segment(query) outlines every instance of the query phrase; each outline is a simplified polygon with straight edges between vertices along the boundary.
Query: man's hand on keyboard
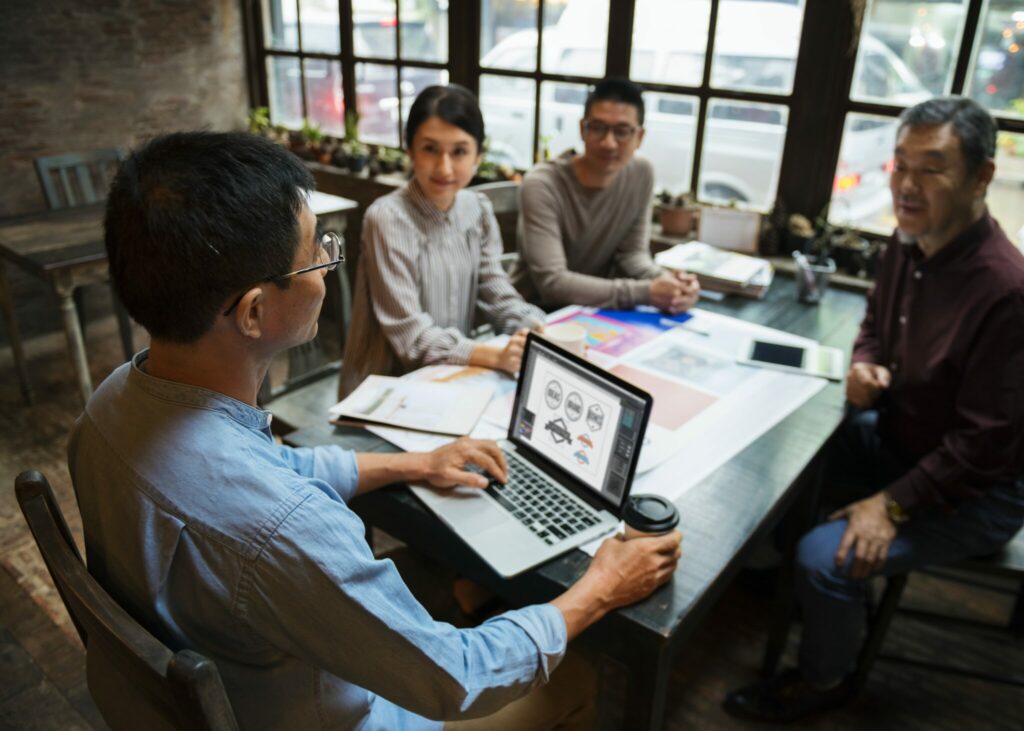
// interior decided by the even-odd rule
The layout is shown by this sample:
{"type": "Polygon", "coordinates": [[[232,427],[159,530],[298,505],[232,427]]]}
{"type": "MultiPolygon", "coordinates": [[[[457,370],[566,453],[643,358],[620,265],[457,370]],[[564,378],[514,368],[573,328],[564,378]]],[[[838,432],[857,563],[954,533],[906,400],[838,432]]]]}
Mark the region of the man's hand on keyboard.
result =
{"type": "Polygon", "coordinates": [[[585,574],[565,593],[553,600],[552,604],[561,611],[566,623],[568,639],[572,639],[611,610],[636,602],[646,597],[672,577],[681,554],[681,532],[675,531],[662,536],[644,537],[625,541],[618,537],[606,539],[598,550],[585,574]]]}
{"type": "Polygon", "coordinates": [[[507,482],[507,464],[503,453],[494,441],[473,439],[463,437],[450,444],[444,446],[424,455],[426,459],[426,473],[423,478],[433,487],[448,488],[458,485],[465,485],[483,488],[487,486],[489,481],[488,476],[468,467],[476,466],[501,483],[507,482]]]}

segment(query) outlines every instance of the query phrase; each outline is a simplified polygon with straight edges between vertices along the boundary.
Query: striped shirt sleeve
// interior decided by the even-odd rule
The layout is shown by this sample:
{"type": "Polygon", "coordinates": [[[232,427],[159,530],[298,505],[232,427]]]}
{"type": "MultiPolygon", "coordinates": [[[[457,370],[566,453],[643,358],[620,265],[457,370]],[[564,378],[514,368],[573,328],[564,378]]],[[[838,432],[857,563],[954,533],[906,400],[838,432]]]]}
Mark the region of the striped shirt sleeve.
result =
{"type": "Polygon", "coordinates": [[[481,254],[478,279],[478,291],[479,307],[496,332],[501,333],[513,332],[522,327],[530,328],[545,323],[545,313],[537,307],[527,303],[515,289],[501,264],[501,256],[503,249],[499,226],[490,201],[481,194],[477,194],[481,206],[480,225],[482,235],[481,254]]]}

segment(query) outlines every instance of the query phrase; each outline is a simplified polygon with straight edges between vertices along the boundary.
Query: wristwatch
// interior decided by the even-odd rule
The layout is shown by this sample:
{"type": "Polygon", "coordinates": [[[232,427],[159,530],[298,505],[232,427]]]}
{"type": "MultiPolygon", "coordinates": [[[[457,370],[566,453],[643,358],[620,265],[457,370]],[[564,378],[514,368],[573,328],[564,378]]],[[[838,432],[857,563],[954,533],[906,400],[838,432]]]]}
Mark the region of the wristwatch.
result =
{"type": "Polygon", "coordinates": [[[883,490],[887,515],[894,525],[900,525],[906,523],[909,519],[908,515],[888,491],[883,490]]]}

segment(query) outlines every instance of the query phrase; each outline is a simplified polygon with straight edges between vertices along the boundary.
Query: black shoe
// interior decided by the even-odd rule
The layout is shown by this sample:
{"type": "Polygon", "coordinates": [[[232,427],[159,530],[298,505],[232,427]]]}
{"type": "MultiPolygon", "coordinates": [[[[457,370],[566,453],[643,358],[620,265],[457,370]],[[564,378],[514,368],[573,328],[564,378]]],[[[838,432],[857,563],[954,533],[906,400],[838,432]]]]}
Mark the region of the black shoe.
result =
{"type": "Polygon", "coordinates": [[[852,697],[852,684],[847,679],[836,687],[825,691],[815,690],[804,681],[798,669],[790,669],[777,676],[729,693],[723,702],[723,708],[734,716],[757,720],[783,722],[793,721],[817,712],[838,707],[846,703],[852,697]]]}

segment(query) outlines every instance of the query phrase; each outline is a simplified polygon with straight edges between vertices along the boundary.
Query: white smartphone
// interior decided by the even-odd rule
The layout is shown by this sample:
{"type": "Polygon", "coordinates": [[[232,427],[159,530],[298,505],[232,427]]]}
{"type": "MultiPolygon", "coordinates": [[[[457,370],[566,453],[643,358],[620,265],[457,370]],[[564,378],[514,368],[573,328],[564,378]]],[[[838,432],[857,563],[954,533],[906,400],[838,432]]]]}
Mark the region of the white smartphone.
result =
{"type": "Polygon", "coordinates": [[[815,344],[800,346],[749,338],[742,341],[737,358],[739,363],[822,377],[835,381],[842,381],[844,374],[844,356],[840,349],[815,344]]]}

